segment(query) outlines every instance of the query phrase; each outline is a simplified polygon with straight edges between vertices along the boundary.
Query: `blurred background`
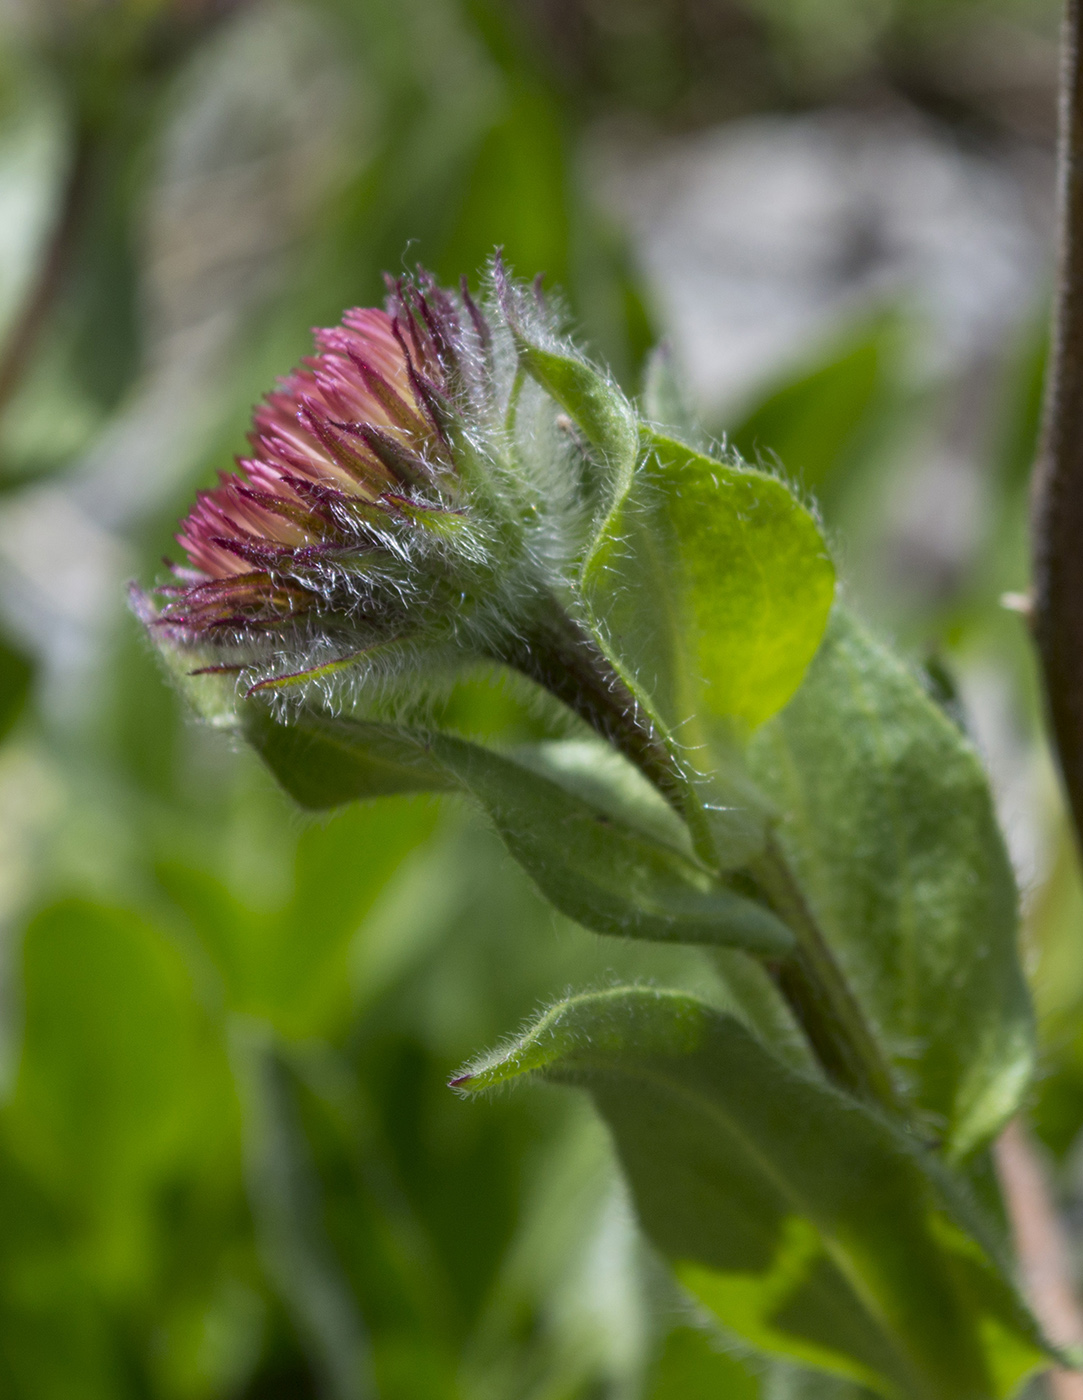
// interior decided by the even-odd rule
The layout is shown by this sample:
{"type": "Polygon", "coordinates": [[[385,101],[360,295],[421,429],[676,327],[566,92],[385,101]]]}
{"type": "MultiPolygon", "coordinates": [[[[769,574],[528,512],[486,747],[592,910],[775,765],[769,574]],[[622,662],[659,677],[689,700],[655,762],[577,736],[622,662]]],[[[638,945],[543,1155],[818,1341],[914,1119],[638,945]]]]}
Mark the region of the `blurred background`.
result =
{"type": "MultiPolygon", "coordinates": [[[[0,1177],[0,1394],[22,1400],[721,1400],[798,1400],[808,1378],[742,1353],[683,1305],[636,1237],[604,1135],[575,1094],[531,1087],[488,1103],[461,1102],[444,1087],[456,1067],[571,986],[642,977],[712,989],[704,954],[606,943],[548,911],[479,820],[454,800],[394,799],[310,821],[291,808],[253,758],[185,716],[125,608],[125,581],[154,579],[186,502],[241,450],[252,403],[309,348],[309,328],[383,296],[381,273],[421,260],[447,281],[475,274],[498,243],[518,273],[564,287],[576,328],[634,392],[648,347],[664,336],[709,432],[786,471],[821,502],[852,601],[947,686],[948,679],[989,762],[1026,902],[1026,956],[1042,1018],[1042,1073],[1029,1105],[1083,1259],[1083,894],[1039,725],[1034,671],[1021,618],[1000,601],[1027,588],[1025,508],[1043,368],[1050,274],[1057,0],[4,0],[0,7],[0,1177]]],[[[464,725],[513,738],[525,722],[493,691],[471,699],[464,725]]]]}

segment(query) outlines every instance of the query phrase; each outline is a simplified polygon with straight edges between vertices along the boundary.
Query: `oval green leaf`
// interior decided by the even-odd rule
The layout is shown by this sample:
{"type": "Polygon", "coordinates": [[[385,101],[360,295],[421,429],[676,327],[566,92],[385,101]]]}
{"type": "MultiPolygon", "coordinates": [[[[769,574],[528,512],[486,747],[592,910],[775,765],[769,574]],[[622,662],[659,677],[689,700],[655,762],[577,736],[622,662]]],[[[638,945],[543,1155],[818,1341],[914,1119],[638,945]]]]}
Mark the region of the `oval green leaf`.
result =
{"type": "Polygon", "coordinates": [[[701,726],[700,741],[716,720],[753,728],[781,708],[795,691],[822,638],[834,594],[835,572],[817,521],[783,482],[764,472],[711,458],[673,439],[645,431],[646,453],[628,490],[611,511],[585,565],[582,583],[599,631],[620,668],[632,677],[682,739],[687,739],[689,722],[701,726]]]}

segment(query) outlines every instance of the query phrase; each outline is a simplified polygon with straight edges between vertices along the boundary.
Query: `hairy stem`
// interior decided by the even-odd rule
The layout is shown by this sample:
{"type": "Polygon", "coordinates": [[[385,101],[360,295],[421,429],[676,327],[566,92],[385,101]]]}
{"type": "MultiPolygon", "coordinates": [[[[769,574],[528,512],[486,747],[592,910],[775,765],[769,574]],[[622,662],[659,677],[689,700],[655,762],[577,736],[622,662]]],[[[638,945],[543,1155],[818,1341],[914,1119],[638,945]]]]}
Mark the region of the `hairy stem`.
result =
{"type": "Polygon", "coordinates": [[[775,836],[770,835],[764,852],[749,869],[769,903],[790,928],[798,942],[795,953],[772,968],[776,983],[806,1034],[812,1048],[828,1076],[845,1089],[896,1114],[903,1110],[889,1066],[861,1009],[833,955],[775,836]]]}
{"type": "MultiPolygon", "coordinates": [[[[771,835],[764,853],[748,871],[766,900],[789,927],[796,938],[796,952],[773,967],[773,975],[828,1076],[844,1088],[897,1114],[903,1111],[888,1064],[817,923],[778,843],[771,835]]],[[[704,814],[676,758],[630,690],[590,636],[552,599],[535,621],[529,639],[502,658],[556,695],[631,760],[686,819],[699,854],[713,867],[716,857],[704,814]]]]}
{"type": "Polygon", "coordinates": [[[687,823],[700,856],[712,866],[717,862],[704,814],[677,759],[648,714],[589,633],[573,621],[555,599],[550,599],[534,620],[528,637],[509,650],[504,646],[500,657],[558,697],[639,768],[687,823]]]}
{"type": "Polygon", "coordinates": [[[78,133],[55,222],[37,271],[0,354],[0,414],[6,408],[20,383],[59,293],[62,289],[79,236],[90,194],[92,168],[95,157],[95,143],[89,131],[83,127],[78,133]]]}

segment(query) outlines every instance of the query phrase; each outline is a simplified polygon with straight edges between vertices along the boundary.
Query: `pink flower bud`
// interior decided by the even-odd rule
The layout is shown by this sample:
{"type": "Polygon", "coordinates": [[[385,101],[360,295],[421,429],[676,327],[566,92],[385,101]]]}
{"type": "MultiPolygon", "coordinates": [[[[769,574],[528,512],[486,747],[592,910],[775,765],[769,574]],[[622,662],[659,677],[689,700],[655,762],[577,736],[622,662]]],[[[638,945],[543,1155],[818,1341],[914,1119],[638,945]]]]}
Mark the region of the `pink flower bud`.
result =
{"type": "Polygon", "coordinates": [[[158,590],[165,602],[151,624],[167,631],[176,646],[222,651],[222,670],[258,666],[266,653],[295,652],[299,670],[312,661],[312,650],[360,651],[378,642],[409,638],[479,588],[487,571],[493,521],[464,478],[464,458],[477,458],[481,429],[496,411],[489,326],[464,289],[458,302],[428,280],[394,285],[387,309],[351,309],[338,327],[315,330],[317,350],[256,407],[250,453],[211,490],[201,492],[177,535],[188,564],[171,567],[176,581],[158,590]]]}

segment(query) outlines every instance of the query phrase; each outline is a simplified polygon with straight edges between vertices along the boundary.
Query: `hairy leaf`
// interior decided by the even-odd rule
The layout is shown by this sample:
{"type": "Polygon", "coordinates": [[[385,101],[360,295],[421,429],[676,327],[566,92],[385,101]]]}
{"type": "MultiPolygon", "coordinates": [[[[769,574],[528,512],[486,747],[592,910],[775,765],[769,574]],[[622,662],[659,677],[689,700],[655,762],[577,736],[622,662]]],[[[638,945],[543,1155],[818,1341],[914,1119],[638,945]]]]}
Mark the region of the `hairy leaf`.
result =
{"type": "Polygon", "coordinates": [[[686,1287],[727,1326],[760,1349],[848,1378],[896,1400],[988,1400],[1008,1395],[1044,1355],[1035,1326],[1013,1292],[991,1246],[975,1234],[972,1213],[954,1188],[906,1136],[856,1101],[783,1065],[735,1019],[681,993],[627,987],[573,998],[548,1011],[516,1044],[470,1067],[453,1085],[472,1093],[534,1070],[555,1081],[586,1086],[614,1134],[642,1223],[686,1287]]]}
{"type": "Polygon", "coordinates": [[[700,743],[716,720],[754,727],[783,706],[796,689],[822,637],[834,592],[835,572],[816,521],[782,482],[763,472],[716,460],[665,436],[644,433],[648,451],[631,485],[611,513],[584,568],[584,586],[604,641],[620,668],[631,675],[683,741],[700,743]]]}
{"type": "Polygon", "coordinates": [[[892,382],[898,355],[898,327],[893,316],[880,316],[831,348],[828,355],[796,377],[788,375],[727,437],[745,458],[754,461],[765,455],[779,459],[789,477],[816,493],[817,501],[829,514],[855,475],[872,457],[898,415],[898,393],[892,382]]]}
{"type": "Polygon", "coordinates": [[[320,809],[364,798],[454,788],[455,780],[430,755],[423,740],[393,725],[306,712],[289,724],[278,723],[265,708],[252,706],[245,711],[244,733],[288,792],[305,808],[320,809]]]}
{"type": "Polygon", "coordinates": [[[548,899],[562,912],[597,932],[665,941],[729,945],[761,952],[784,953],[793,941],[786,927],[766,908],[723,887],[679,851],[622,822],[554,780],[481,747],[442,734],[432,738],[434,754],[484,806],[511,854],[521,863],[548,899]]]}
{"type": "Polygon", "coordinates": [[[577,746],[573,754],[551,744],[520,750],[520,761],[450,735],[308,714],[292,725],[280,725],[261,710],[247,720],[247,732],[284,787],[307,807],[325,807],[360,798],[414,790],[458,788],[474,796],[487,812],[509,850],[557,909],[597,932],[656,940],[735,946],[758,952],[783,953],[792,943],[790,932],[767,908],[720,885],[692,858],[686,830],[635,773],[613,775],[613,755],[602,745],[577,746]]]}
{"type": "Polygon", "coordinates": [[[582,485],[589,509],[596,521],[604,520],[615,502],[625,493],[633,475],[639,448],[638,426],[634,409],[612,378],[546,332],[538,334],[522,291],[509,283],[503,264],[499,259],[494,272],[502,309],[513,336],[521,373],[529,375],[575,423],[592,452],[584,457],[582,485]]]}
{"type": "Polygon", "coordinates": [[[784,815],[779,834],[829,944],[934,1131],[942,1133],[948,1153],[965,1154],[990,1138],[1018,1105],[1034,1064],[1032,1016],[1016,947],[1017,895],[986,779],[973,746],[927,695],[915,677],[841,610],[836,610],[827,639],[792,703],[756,736],[749,751],[753,773],[784,815]]]}

